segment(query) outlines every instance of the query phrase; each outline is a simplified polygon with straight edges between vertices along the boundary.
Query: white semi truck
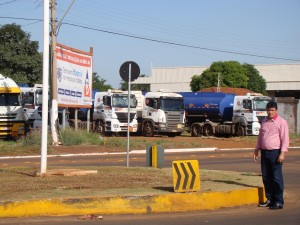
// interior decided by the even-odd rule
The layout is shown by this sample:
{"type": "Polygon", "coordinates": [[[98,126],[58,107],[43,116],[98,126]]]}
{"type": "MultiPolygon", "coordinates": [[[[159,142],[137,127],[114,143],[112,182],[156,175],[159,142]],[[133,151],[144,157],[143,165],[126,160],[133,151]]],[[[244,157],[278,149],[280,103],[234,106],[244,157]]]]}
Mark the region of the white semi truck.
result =
{"type": "Polygon", "coordinates": [[[20,137],[25,135],[25,122],[27,118],[23,111],[23,108],[21,102],[21,91],[17,84],[10,78],[4,76],[0,73],[0,138],[12,138],[16,139],[20,137]]]}
{"type": "MultiPolygon", "coordinates": [[[[109,134],[123,132],[127,132],[128,128],[128,93],[118,90],[110,90],[110,89],[106,92],[95,92],[93,117],[94,125],[94,131],[103,134],[109,134]]],[[[137,109],[137,101],[135,95],[131,94],[130,99],[130,117],[129,132],[137,132],[137,115],[136,117],[137,109]]]]}
{"type": "Polygon", "coordinates": [[[144,95],[139,94],[139,92],[132,92],[136,95],[138,103],[141,102],[140,107],[137,108],[138,129],[142,134],[143,136],[150,137],[154,136],[155,134],[162,135],[166,135],[172,137],[176,136],[181,135],[184,129],[184,102],[183,97],[179,94],[171,92],[170,91],[162,89],[156,92],[148,92],[144,95]]]}
{"type": "MultiPolygon", "coordinates": [[[[28,131],[38,129],[39,131],[42,127],[42,113],[43,101],[42,103],[43,97],[43,89],[42,84],[35,84],[34,87],[20,87],[22,98],[22,104],[24,108],[24,111],[28,117],[28,121],[26,122],[28,131]]],[[[58,110],[58,125],[59,127],[63,127],[63,123],[65,127],[69,127],[69,123],[68,121],[69,117],[69,113],[68,110],[63,110],[63,108],[59,107],[58,110]]],[[[48,118],[48,125],[50,129],[50,113],[49,113],[48,118]]],[[[50,93],[48,93],[48,99],[49,103],[48,106],[50,106],[50,93]]],[[[49,112],[50,112],[51,111],[51,107],[49,107],[49,112]]]]}
{"type": "Polygon", "coordinates": [[[42,96],[43,98],[42,91],[42,85],[40,84],[35,84],[34,87],[20,87],[21,92],[22,96],[22,101],[24,108],[24,112],[26,112],[28,119],[27,124],[31,130],[34,126],[34,121],[37,120],[41,121],[42,119],[41,115],[42,103],[42,96]]]}

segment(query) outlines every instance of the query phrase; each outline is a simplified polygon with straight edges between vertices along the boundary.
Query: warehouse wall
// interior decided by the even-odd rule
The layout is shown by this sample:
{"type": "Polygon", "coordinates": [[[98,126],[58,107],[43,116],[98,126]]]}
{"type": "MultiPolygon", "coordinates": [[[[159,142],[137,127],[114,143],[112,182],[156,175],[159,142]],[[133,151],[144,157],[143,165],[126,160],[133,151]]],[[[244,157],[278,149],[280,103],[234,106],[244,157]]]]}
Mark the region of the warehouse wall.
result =
{"type": "Polygon", "coordinates": [[[295,133],[300,134],[300,104],[298,99],[294,99],[293,97],[288,97],[286,98],[276,98],[276,100],[278,104],[278,114],[282,117],[287,120],[289,128],[290,133],[295,133]]]}

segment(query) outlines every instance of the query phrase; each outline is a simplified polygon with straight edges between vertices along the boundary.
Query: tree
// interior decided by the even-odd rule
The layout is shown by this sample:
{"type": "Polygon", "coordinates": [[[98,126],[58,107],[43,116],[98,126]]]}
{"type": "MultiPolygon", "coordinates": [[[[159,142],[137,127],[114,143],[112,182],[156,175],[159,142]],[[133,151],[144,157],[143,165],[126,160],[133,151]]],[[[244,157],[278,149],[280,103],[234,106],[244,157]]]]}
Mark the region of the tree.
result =
{"type": "Polygon", "coordinates": [[[215,62],[199,76],[200,75],[194,75],[190,84],[192,91],[198,91],[205,88],[212,87],[216,87],[218,84],[218,73],[220,76],[220,86],[225,87],[243,88],[247,88],[248,82],[247,70],[239,62],[233,61],[228,61],[224,62],[215,62]]]}
{"type": "Polygon", "coordinates": [[[245,64],[247,63],[243,64],[243,67],[247,70],[248,84],[247,88],[255,92],[265,94],[266,92],[266,80],[260,75],[258,70],[252,65],[250,64],[245,64]]]}
{"type": "MultiPolygon", "coordinates": [[[[150,84],[131,84],[131,90],[147,91],[150,91],[150,84]]],[[[125,81],[122,80],[120,84],[120,89],[124,91],[128,90],[128,83],[129,82],[125,81]]],[[[141,74],[140,77],[144,77],[146,76],[145,74],[141,74]]]]}
{"type": "Polygon", "coordinates": [[[38,52],[38,41],[30,41],[30,34],[23,31],[19,25],[13,24],[8,24],[0,27],[0,73],[11,78],[18,83],[25,83],[31,86],[36,83],[40,83],[42,80],[42,54],[38,52]]]}
{"type": "Polygon", "coordinates": [[[204,85],[201,83],[203,79],[202,80],[200,75],[194,75],[192,78],[192,79],[190,83],[191,90],[194,92],[201,90],[201,86],[202,87],[207,85],[204,85]]]}
{"type": "Polygon", "coordinates": [[[107,91],[108,89],[112,89],[112,86],[108,84],[105,84],[106,80],[97,75],[97,73],[95,72],[93,72],[93,83],[92,85],[93,89],[97,89],[99,91],[107,91]]]}

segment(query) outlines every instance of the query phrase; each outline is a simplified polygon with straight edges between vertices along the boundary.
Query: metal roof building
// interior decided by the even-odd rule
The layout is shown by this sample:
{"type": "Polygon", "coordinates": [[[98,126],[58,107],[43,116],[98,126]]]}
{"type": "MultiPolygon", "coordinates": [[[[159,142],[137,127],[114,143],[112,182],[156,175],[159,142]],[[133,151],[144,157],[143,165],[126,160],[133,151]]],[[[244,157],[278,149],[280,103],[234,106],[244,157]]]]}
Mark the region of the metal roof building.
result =
{"type": "MultiPolygon", "coordinates": [[[[265,79],[267,83],[267,91],[270,96],[281,97],[294,97],[300,99],[300,64],[267,64],[263,65],[253,65],[265,79]]],[[[148,77],[140,77],[135,81],[131,83],[138,84],[150,84],[150,91],[156,91],[160,89],[167,89],[171,91],[178,92],[191,91],[190,84],[192,76],[197,75],[201,75],[203,71],[210,66],[196,66],[194,67],[156,67],[152,68],[152,75],[148,77]]]]}

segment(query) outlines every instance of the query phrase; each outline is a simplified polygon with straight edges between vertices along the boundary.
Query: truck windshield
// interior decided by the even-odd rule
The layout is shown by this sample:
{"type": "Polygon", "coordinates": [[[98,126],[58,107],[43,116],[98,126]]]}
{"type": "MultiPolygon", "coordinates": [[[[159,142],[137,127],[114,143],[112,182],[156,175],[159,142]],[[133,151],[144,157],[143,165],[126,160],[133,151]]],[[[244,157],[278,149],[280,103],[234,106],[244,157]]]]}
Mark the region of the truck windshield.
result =
{"type": "Polygon", "coordinates": [[[267,98],[269,99],[263,98],[265,99],[256,98],[258,99],[254,99],[253,105],[253,107],[254,105],[253,110],[260,111],[264,111],[266,110],[266,106],[271,99],[267,98]]]}
{"type": "Polygon", "coordinates": [[[24,104],[32,104],[33,106],[34,102],[34,93],[30,92],[27,92],[23,94],[23,98],[24,104]]]}
{"type": "Polygon", "coordinates": [[[20,95],[21,94],[0,94],[0,106],[21,106],[20,95]]]}
{"type": "Polygon", "coordinates": [[[183,99],[181,98],[165,98],[161,99],[161,101],[160,108],[167,111],[174,111],[183,110],[184,106],[183,99]]]}
{"type": "MultiPolygon", "coordinates": [[[[117,94],[119,95],[114,95],[112,99],[112,107],[128,108],[128,95],[121,95],[117,94]]],[[[134,95],[131,95],[130,100],[130,106],[131,108],[135,108],[136,106],[136,99],[134,95]]]]}
{"type": "MultiPolygon", "coordinates": [[[[35,93],[36,94],[35,98],[36,96],[36,105],[38,106],[42,106],[43,98],[43,93],[42,89],[37,89],[35,93]]],[[[48,105],[50,105],[51,100],[50,96],[50,92],[48,92],[48,105]]]]}
{"type": "Polygon", "coordinates": [[[36,93],[36,105],[41,106],[42,104],[43,95],[42,94],[42,90],[37,90],[36,93]]]}

